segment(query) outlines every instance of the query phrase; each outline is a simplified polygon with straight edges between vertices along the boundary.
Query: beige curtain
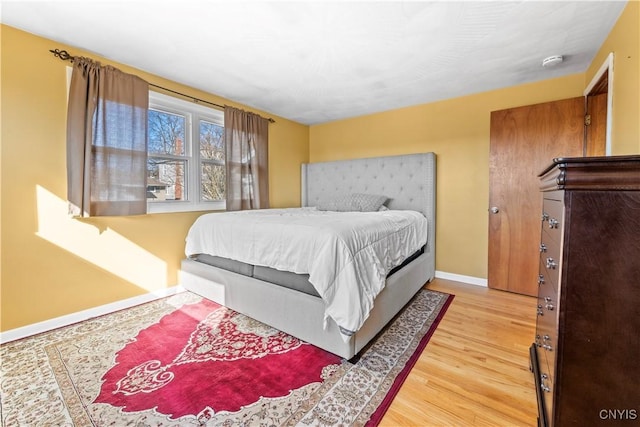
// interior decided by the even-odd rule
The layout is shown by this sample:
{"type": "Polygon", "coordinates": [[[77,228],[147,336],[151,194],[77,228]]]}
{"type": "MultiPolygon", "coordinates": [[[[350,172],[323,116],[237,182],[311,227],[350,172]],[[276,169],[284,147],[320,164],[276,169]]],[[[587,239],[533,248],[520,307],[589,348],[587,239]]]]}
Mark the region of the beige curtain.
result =
{"type": "Polygon", "coordinates": [[[268,179],[268,120],[256,114],[225,106],[224,117],[226,160],[226,209],[230,211],[252,209],[261,209],[269,207],[268,179]]]}
{"type": "Polygon", "coordinates": [[[146,213],[147,122],[148,110],[148,83],[136,76],[124,73],[110,66],[103,66],[87,58],[75,57],[69,95],[67,126],[67,155],[68,199],[70,203],[70,213],[79,216],[132,215],[146,213]]]}

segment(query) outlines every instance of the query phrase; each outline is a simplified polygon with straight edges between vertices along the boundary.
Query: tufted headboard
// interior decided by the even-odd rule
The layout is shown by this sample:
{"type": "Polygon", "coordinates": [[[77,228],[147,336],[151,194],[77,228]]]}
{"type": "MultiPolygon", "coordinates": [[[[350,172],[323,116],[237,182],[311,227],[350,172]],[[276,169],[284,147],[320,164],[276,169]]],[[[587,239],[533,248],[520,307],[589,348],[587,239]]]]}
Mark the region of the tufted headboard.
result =
{"type": "Polygon", "coordinates": [[[353,193],[364,193],[385,195],[391,199],[387,204],[390,209],[413,210],[422,212],[429,221],[428,248],[434,248],[435,238],[435,213],[436,157],[434,153],[424,153],[312,163],[302,164],[302,207],[315,206],[321,202],[325,202],[337,196],[353,193]]]}

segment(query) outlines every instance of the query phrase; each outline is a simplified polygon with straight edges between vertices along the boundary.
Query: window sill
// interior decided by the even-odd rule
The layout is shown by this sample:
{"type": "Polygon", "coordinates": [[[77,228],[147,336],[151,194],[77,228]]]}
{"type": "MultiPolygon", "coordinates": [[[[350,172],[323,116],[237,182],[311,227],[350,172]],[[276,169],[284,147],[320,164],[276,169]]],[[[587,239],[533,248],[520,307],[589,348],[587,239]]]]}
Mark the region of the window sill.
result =
{"type": "Polygon", "coordinates": [[[152,202],[147,204],[147,214],[160,213],[193,212],[198,211],[226,211],[226,204],[224,201],[216,202],[209,202],[199,203],[174,201],[172,202],[152,202]]]}

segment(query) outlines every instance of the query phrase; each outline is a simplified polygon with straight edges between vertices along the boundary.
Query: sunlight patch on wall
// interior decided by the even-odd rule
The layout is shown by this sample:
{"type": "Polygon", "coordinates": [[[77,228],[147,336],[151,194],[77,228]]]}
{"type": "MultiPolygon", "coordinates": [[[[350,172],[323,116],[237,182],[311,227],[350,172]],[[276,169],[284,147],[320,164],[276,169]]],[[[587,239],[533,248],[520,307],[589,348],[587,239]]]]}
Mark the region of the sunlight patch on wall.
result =
{"type": "Polygon", "coordinates": [[[153,291],[167,286],[167,265],[164,261],[142,248],[108,227],[102,232],[94,225],[84,223],[69,216],[67,202],[37,184],[36,189],[37,197],[38,229],[36,235],[113,274],[135,285],[148,291],[153,291]]]}

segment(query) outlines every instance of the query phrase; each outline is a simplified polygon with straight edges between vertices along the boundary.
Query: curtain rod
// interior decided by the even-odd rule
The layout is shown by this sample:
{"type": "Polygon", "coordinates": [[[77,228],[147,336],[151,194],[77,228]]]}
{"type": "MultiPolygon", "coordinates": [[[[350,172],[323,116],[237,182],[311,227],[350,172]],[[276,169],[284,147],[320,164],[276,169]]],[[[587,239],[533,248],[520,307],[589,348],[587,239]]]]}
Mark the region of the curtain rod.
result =
{"type": "MultiPolygon", "coordinates": [[[[204,103],[220,108],[224,109],[224,105],[217,104],[212,102],[201,99],[170,89],[160,86],[155,84],[149,83],[149,85],[158,89],[169,92],[191,99],[195,103],[204,103]]],[[[49,50],[53,55],[64,61],[68,61],[73,62],[75,56],[70,55],[66,50],[53,49],[49,50]]],[[[266,118],[271,123],[275,123],[275,120],[272,118],[266,118]]]]}

